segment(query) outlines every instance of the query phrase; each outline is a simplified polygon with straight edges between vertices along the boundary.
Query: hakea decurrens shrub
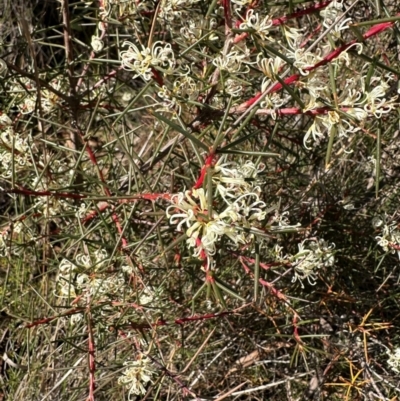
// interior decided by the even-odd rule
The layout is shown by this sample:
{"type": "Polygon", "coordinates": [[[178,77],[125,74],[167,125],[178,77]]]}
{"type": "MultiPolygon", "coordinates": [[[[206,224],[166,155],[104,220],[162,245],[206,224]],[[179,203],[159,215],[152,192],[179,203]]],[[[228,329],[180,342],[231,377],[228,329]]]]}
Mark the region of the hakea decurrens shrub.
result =
{"type": "MultiPolygon", "coordinates": [[[[280,334],[293,338],[299,353],[307,349],[299,330],[298,293],[308,302],[304,289],[323,283],[330,289],[321,304],[326,304],[342,260],[349,256],[345,239],[351,229],[338,230],[324,221],[325,213],[355,213],[361,207],[339,183],[331,205],[326,203],[328,185],[320,178],[333,172],[335,162],[358,151],[359,138],[380,139],[381,126],[396,113],[399,105],[397,88],[398,72],[386,55],[378,61],[380,41],[389,41],[395,20],[374,21],[365,28],[346,1],[308,2],[289,12],[287,5],[251,0],[145,0],[82,1],[74,3],[69,10],[90,23],[89,34],[69,24],[65,1],[61,6],[64,46],[65,58],[51,72],[38,68],[39,58],[26,68],[23,61],[11,62],[7,44],[0,43],[0,76],[3,90],[0,117],[0,178],[10,183],[1,190],[15,202],[15,219],[0,231],[0,256],[6,261],[25,253],[26,260],[52,265],[54,303],[64,311],[25,325],[28,329],[60,319],[66,332],[74,327],[88,332],[89,400],[94,400],[97,378],[95,348],[111,331],[134,350],[126,361],[118,360],[118,385],[132,400],[162,382],[154,349],[163,342],[151,337],[138,340],[136,334],[166,326],[171,331],[187,322],[204,321],[236,313],[239,302],[260,300],[260,288],[273,297],[268,309],[287,319],[280,334]],[[181,318],[173,316],[189,304],[199,302],[202,314],[181,318]],[[179,298],[168,278],[179,271],[179,298]],[[16,200],[19,195],[29,200],[23,212],[16,200]],[[219,313],[209,312],[216,304],[230,310],[219,313]],[[321,153],[325,156],[324,174],[318,165],[321,153]],[[198,301],[203,287],[206,291],[205,302],[198,301]],[[42,247],[42,256],[31,244],[42,247]],[[129,308],[137,315],[126,315],[129,308]]],[[[370,239],[379,255],[400,255],[400,233],[395,213],[372,212],[374,234],[370,239]]],[[[379,159],[365,153],[354,172],[379,186],[379,159]]],[[[185,394],[195,395],[196,377],[188,388],[176,374],[163,367],[162,372],[185,394]]],[[[25,32],[30,54],[35,54],[35,45],[45,42],[29,26],[25,32]]],[[[399,372],[398,347],[386,362],[393,371],[399,372]]]]}

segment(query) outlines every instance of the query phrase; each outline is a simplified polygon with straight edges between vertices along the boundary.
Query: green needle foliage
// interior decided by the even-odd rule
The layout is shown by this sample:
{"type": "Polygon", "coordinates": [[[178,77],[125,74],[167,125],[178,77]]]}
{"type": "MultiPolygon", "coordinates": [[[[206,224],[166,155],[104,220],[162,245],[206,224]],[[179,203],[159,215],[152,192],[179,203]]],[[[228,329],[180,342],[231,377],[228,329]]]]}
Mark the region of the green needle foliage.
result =
{"type": "Polygon", "coordinates": [[[0,400],[253,400],[396,400],[400,394],[399,281],[400,240],[399,185],[399,58],[400,34],[395,0],[322,1],[174,0],[24,1],[4,1],[0,11],[0,341],[1,356],[0,400]]]}

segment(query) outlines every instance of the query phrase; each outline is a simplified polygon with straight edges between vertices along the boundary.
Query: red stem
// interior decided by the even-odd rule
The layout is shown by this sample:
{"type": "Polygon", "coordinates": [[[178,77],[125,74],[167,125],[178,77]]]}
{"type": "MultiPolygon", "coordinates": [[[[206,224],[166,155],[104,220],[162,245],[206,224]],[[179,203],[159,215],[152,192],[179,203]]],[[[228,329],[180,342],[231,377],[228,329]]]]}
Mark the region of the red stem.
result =
{"type": "Polygon", "coordinates": [[[92,325],[92,319],[90,309],[87,313],[88,325],[88,337],[89,359],[89,392],[88,401],[94,401],[94,394],[96,385],[95,384],[95,349],[93,332],[92,325]]]}
{"type": "Polygon", "coordinates": [[[285,23],[290,19],[298,18],[299,17],[310,14],[316,11],[318,11],[328,6],[331,2],[331,0],[328,1],[319,3],[311,6],[307,8],[283,17],[277,18],[272,21],[272,24],[275,26],[281,25],[285,23]]]}
{"type": "Polygon", "coordinates": [[[202,187],[207,171],[207,169],[213,166],[214,164],[215,153],[210,153],[206,158],[205,162],[201,170],[199,179],[196,182],[193,188],[194,189],[198,189],[202,187]]]}

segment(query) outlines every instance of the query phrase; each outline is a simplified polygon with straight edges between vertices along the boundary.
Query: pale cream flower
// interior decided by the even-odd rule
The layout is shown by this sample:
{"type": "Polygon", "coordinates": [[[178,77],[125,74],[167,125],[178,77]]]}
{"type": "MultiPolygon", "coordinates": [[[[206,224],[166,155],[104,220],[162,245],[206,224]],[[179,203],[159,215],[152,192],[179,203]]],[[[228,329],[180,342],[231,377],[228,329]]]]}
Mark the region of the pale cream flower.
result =
{"type": "Polygon", "coordinates": [[[324,240],[307,239],[298,244],[299,252],[295,255],[291,256],[289,259],[294,268],[294,274],[292,282],[299,280],[302,287],[304,287],[302,280],[306,279],[312,285],[314,285],[317,277],[317,270],[324,266],[332,266],[335,260],[333,252],[334,244],[328,245],[324,240]]]}
{"type": "Polygon", "coordinates": [[[320,11],[320,14],[323,18],[323,25],[327,28],[331,26],[335,21],[336,19],[342,15],[343,4],[342,2],[337,0],[333,0],[333,1],[329,3],[327,7],[320,11]]]}
{"type": "Polygon", "coordinates": [[[102,51],[104,47],[104,43],[98,36],[94,35],[93,34],[91,41],[91,46],[94,52],[97,53],[102,51]]]}
{"type": "Polygon", "coordinates": [[[252,29],[264,40],[275,41],[269,37],[270,29],[272,26],[272,19],[270,16],[262,17],[252,9],[247,11],[246,16],[242,23],[240,25],[240,29],[252,29]]]}
{"type": "MultiPolygon", "coordinates": [[[[246,59],[246,54],[241,54],[237,51],[233,51],[225,55],[221,55],[215,58],[212,63],[220,70],[224,70],[232,73],[236,73],[240,71],[242,66],[243,61],[246,59]]],[[[248,67],[247,66],[246,69],[240,72],[244,73],[248,71],[248,67]]]]}
{"type": "Polygon", "coordinates": [[[389,351],[387,351],[388,358],[387,362],[391,369],[395,372],[399,374],[400,374],[400,347],[396,347],[393,352],[389,351]]]}
{"type": "Polygon", "coordinates": [[[126,69],[136,72],[136,74],[133,78],[140,76],[147,80],[151,80],[152,67],[157,67],[167,74],[172,73],[175,66],[175,59],[171,44],[162,45],[160,41],[154,43],[151,49],[143,46],[141,51],[133,42],[125,41],[122,46],[128,46],[128,50],[122,51],[120,55],[122,66],[126,69]]]}
{"type": "Polygon", "coordinates": [[[303,32],[302,34],[303,29],[298,29],[285,26],[284,27],[284,34],[288,43],[289,47],[294,50],[298,49],[300,45],[304,38],[303,32]]]}
{"type": "Polygon", "coordinates": [[[293,59],[294,57],[294,61],[293,65],[298,68],[301,74],[306,76],[310,73],[307,69],[314,66],[316,64],[322,60],[322,58],[319,54],[305,51],[304,49],[300,48],[290,54],[293,59]]]}
{"type": "Polygon", "coordinates": [[[145,394],[146,390],[144,386],[151,382],[152,377],[155,373],[151,365],[151,359],[143,357],[135,361],[127,361],[123,364],[128,368],[122,373],[122,375],[118,380],[119,383],[122,384],[129,389],[128,398],[132,395],[136,395],[145,394]]]}
{"type": "Polygon", "coordinates": [[[0,75],[4,75],[8,69],[7,65],[3,59],[0,59],[0,75]]]}

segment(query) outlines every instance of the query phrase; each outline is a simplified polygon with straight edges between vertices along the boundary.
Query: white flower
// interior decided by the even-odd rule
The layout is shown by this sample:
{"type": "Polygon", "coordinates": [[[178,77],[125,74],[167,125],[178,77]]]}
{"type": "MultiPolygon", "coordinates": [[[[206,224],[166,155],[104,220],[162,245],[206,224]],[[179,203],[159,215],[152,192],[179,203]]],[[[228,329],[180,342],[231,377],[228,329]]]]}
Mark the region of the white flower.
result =
{"type": "Polygon", "coordinates": [[[314,141],[315,141],[319,138],[323,137],[323,133],[325,130],[325,128],[322,123],[323,121],[323,117],[319,115],[315,116],[315,117],[313,122],[307,131],[304,137],[303,142],[305,148],[310,149],[312,149],[307,146],[307,144],[311,135],[314,141]]]}
{"type": "Polygon", "coordinates": [[[94,252],[93,254],[96,261],[96,267],[98,270],[98,268],[106,266],[106,265],[108,261],[108,255],[106,250],[104,249],[99,249],[95,251],[94,252]]]}
{"type": "Polygon", "coordinates": [[[346,113],[355,118],[359,121],[363,121],[367,118],[368,114],[364,109],[358,108],[354,108],[348,108],[346,111],[346,113]]]}
{"type": "Polygon", "coordinates": [[[123,290],[125,283],[124,277],[122,275],[116,275],[107,277],[99,275],[93,275],[79,274],[76,280],[77,287],[81,289],[86,293],[92,295],[117,295],[123,290]]]}
{"type": "Polygon", "coordinates": [[[0,75],[3,75],[8,69],[7,65],[3,59],[0,59],[0,75]]]}
{"type": "Polygon", "coordinates": [[[119,383],[125,385],[129,389],[128,398],[133,394],[138,395],[147,393],[144,386],[145,385],[150,382],[152,377],[155,373],[151,366],[151,360],[148,358],[143,358],[143,357],[136,361],[127,361],[123,363],[127,368],[122,374],[122,375],[118,380],[119,383]]]}
{"type": "Polygon", "coordinates": [[[240,25],[240,29],[252,29],[264,40],[274,41],[272,38],[268,37],[270,29],[272,25],[272,19],[268,15],[264,18],[260,18],[259,14],[254,12],[254,9],[249,9],[246,14],[246,17],[240,25]]]}
{"type": "Polygon", "coordinates": [[[180,115],[181,113],[181,106],[180,104],[175,97],[173,92],[172,92],[164,85],[161,89],[157,94],[162,100],[160,104],[162,108],[156,109],[158,110],[167,112],[171,112],[174,114],[180,115]]]}
{"type": "Polygon", "coordinates": [[[239,82],[234,80],[230,78],[229,77],[225,83],[225,91],[230,95],[234,97],[236,97],[241,96],[241,95],[243,91],[243,87],[239,82]]]}
{"type": "Polygon", "coordinates": [[[380,217],[377,216],[372,219],[372,225],[374,228],[378,228],[382,226],[384,223],[384,222],[381,217],[380,217]]]}
{"type": "Polygon", "coordinates": [[[267,78],[274,81],[276,80],[276,75],[278,75],[284,63],[284,62],[280,57],[270,58],[262,58],[262,53],[259,53],[257,57],[257,65],[267,78]]]}
{"type": "MultiPolygon", "coordinates": [[[[240,71],[242,64],[243,60],[246,58],[246,54],[241,54],[237,51],[233,51],[225,55],[221,55],[217,57],[213,60],[213,64],[220,70],[224,70],[233,73],[240,71]]],[[[247,72],[249,69],[244,69],[246,70],[241,72],[247,72]]]]}
{"type": "Polygon", "coordinates": [[[36,107],[36,100],[32,95],[25,97],[22,103],[21,102],[18,106],[22,114],[28,114],[34,111],[36,107]]]}
{"type": "Polygon", "coordinates": [[[343,5],[341,1],[333,0],[330,4],[321,11],[320,10],[320,14],[323,18],[323,25],[327,28],[334,23],[335,20],[342,15],[342,11],[343,5]]]}
{"type": "Polygon", "coordinates": [[[12,121],[8,116],[7,114],[3,113],[4,114],[0,115],[0,129],[4,129],[5,126],[10,126],[12,125],[12,121]]]}
{"type": "MultiPolygon", "coordinates": [[[[272,110],[271,112],[271,116],[275,121],[276,117],[276,110],[278,110],[287,100],[287,98],[282,98],[280,94],[276,92],[275,92],[265,96],[263,101],[262,101],[260,105],[262,109],[272,110]]],[[[263,92],[266,90],[269,85],[269,83],[264,81],[261,90],[263,92]]]]}
{"type": "MultiPolygon", "coordinates": [[[[341,38],[341,31],[349,29],[349,26],[352,22],[351,18],[346,18],[339,23],[335,24],[333,31],[332,29],[332,33],[331,37],[335,40],[337,40],[341,38]]],[[[343,52],[342,51],[342,55],[343,53],[347,54],[347,51],[343,52]]],[[[359,45],[362,49],[362,45],[360,44],[356,44],[359,45]]],[[[361,52],[360,50],[359,55],[361,52]]]]}
{"type": "Polygon", "coordinates": [[[299,48],[290,54],[292,58],[296,61],[294,61],[293,65],[298,68],[301,74],[305,76],[309,74],[308,68],[312,67],[316,64],[322,60],[322,58],[319,54],[315,54],[310,52],[306,52],[303,48],[299,48]]]}
{"type": "Polygon", "coordinates": [[[302,41],[304,36],[302,33],[302,29],[297,29],[285,26],[284,27],[284,34],[287,40],[290,47],[294,50],[296,50],[300,45],[302,41]]]}
{"type": "MultiPolygon", "coordinates": [[[[380,118],[385,114],[391,112],[394,108],[398,106],[397,100],[398,96],[397,95],[387,100],[386,98],[386,94],[390,87],[389,82],[394,79],[389,75],[385,79],[381,77],[372,77],[370,81],[371,86],[375,83],[379,83],[375,86],[366,91],[365,77],[361,77],[361,83],[357,83],[361,86],[364,97],[357,88],[357,97],[352,99],[351,97],[347,99],[352,106],[362,106],[367,116],[373,114],[376,118],[380,118]]],[[[357,110],[361,118],[362,117],[361,113],[357,107],[357,110]]],[[[350,86],[354,87],[355,83],[350,86]]],[[[344,105],[344,101],[340,103],[344,105]]]]}
{"type": "Polygon", "coordinates": [[[385,252],[389,252],[393,253],[398,252],[400,259],[400,232],[397,228],[396,224],[389,225],[385,224],[382,229],[381,236],[376,236],[375,238],[377,241],[378,245],[382,247],[385,252]]]}
{"type": "Polygon", "coordinates": [[[277,206],[273,206],[269,209],[271,211],[275,210],[275,214],[273,217],[271,224],[274,223],[278,223],[278,225],[276,225],[270,227],[275,231],[291,230],[300,227],[301,223],[291,224],[289,219],[288,217],[289,213],[288,211],[281,213],[279,213],[277,206]]]}
{"type": "Polygon", "coordinates": [[[231,206],[236,209],[238,214],[241,218],[245,217],[246,220],[250,221],[256,219],[260,221],[265,218],[265,214],[262,210],[266,205],[264,202],[260,201],[258,195],[255,193],[251,193],[240,196],[231,206]],[[249,201],[247,200],[251,198],[255,198],[254,202],[249,201]]]}
{"type": "Polygon", "coordinates": [[[387,362],[391,369],[397,373],[399,374],[400,372],[400,347],[397,347],[394,351],[394,352],[387,351],[388,356],[388,360],[387,362]]]}
{"type": "Polygon", "coordinates": [[[102,51],[104,47],[104,43],[98,36],[94,35],[93,35],[91,40],[91,44],[92,48],[95,53],[102,51]]]}
{"type": "Polygon", "coordinates": [[[201,0],[164,0],[160,9],[159,13],[158,18],[165,19],[172,22],[176,17],[181,19],[186,8],[200,1],[201,0]]]}
{"type": "Polygon", "coordinates": [[[302,89],[302,93],[305,89],[304,97],[305,107],[303,110],[304,112],[310,110],[323,106],[323,104],[316,99],[320,97],[324,97],[327,90],[326,79],[326,69],[322,68],[317,70],[312,71],[304,78],[298,82],[298,86],[302,89]]]}
{"type": "Polygon", "coordinates": [[[290,258],[290,260],[295,270],[292,282],[299,280],[302,287],[304,287],[302,281],[307,278],[308,282],[312,285],[314,285],[317,277],[317,270],[324,266],[332,266],[334,263],[334,256],[332,251],[334,247],[334,244],[329,245],[322,239],[318,241],[314,239],[310,240],[306,239],[299,244],[299,252],[290,258]],[[307,248],[305,242],[309,242],[307,248]]]}
{"type": "Polygon", "coordinates": [[[262,209],[265,207],[265,203],[261,201],[256,193],[247,193],[238,197],[232,194],[232,203],[224,198],[228,206],[219,214],[214,211],[210,217],[207,207],[207,195],[202,188],[191,192],[187,191],[174,196],[172,200],[175,204],[167,208],[167,215],[170,219],[170,224],[176,224],[179,231],[183,226],[187,227],[186,234],[188,237],[187,244],[189,248],[194,248],[194,256],[203,259],[208,258],[216,253],[216,245],[220,238],[224,235],[230,238],[234,245],[243,244],[247,243],[244,233],[234,227],[233,224],[240,223],[247,227],[250,225],[250,221],[257,220],[259,221],[265,218],[265,213],[262,209]],[[174,214],[170,214],[172,210],[178,212],[174,214]]]}
{"type": "MultiPolygon", "coordinates": [[[[206,26],[204,26],[204,21],[200,15],[198,15],[188,19],[182,18],[180,22],[183,26],[180,30],[180,33],[187,43],[193,44],[199,41],[199,40],[204,34],[204,29],[206,29],[206,26]]],[[[212,33],[208,34],[208,40],[213,41],[217,40],[219,37],[212,33]]],[[[210,30],[214,28],[211,27],[211,22],[215,22],[210,20],[210,30]]]]}
{"type": "Polygon", "coordinates": [[[76,212],[75,215],[79,218],[81,219],[85,217],[87,213],[87,205],[86,207],[85,203],[81,203],[80,207],[79,208],[76,212]]]}
{"type": "Polygon", "coordinates": [[[122,51],[120,54],[121,62],[124,68],[136,72],[134,78],[141,76],[146,80],[151,80],[151,75],[152,67],[158,67],[168,74],[173,71],[175,64],[174,54],[170,44],[162,46],[162,42],[159,41],[154,43],[151,49],[143,46],[141,51],[133,42],[125,41],[122,46],[128,46],[128,50],[122,51]]]}
{"type": "Polygon", "coordinates": [[[241,195],[247,193],[254,192],[254,185],[257,185],[257,174],[263,170],[264,166],[259,167],[255,166],[253,162],[247,161],[243,164],[239,166],[235,163],[230,162],[224,163],[225,158],[220,158],[214,167],[213,182],[217,185],[217,190],[228,205],[232,203],[225,198],[236,198],[241,195]]]}
{"type": "Polygon", "coordinates": [[[254,1],[252,0],[231,0],[231,2],[240,6],[245,6],[249,5],[254,1]]]}
{"type": "Polygon", "coordinates": [[[386,100],[384,90],[382,85],[380,85],[376,87],[371,91],[365,93],[366,96],[364,102],[365,102],[364,109],[366,111],[373,114],[377,118],[381,118],[385,114],[387,114],[393,110],[398,105],[397,100],[397,95],[389,100],[386,100]]]}
{"type": "Polygon", "coordinates": [[[140,295],[139,302],[142,305],[148,304],[153,301],[155,297],[155,293],[149,288],[145,288],[140,295]]]}
{"type": "Polygon", "coordinates": [[[76,267],[73,263],[66,259],[63,259],[59,266],[59,274],[57,280],[57,293],[54,295],[64,298],[70,298],[68,297],[74,298],[77,296],[75,288],[72,281],[72,277],[75,271],[76,271],[76,267]]]}
{"type": "Polygon", "coordinates": [[[274,209],[265,210],[266,205],[260,198],[261,189],[257,184],[257,176],[265,167],[263,163],[257,166],[249,160],[239,167],[234,162],[224,162],[226,157],[221,157],[209,174],[212,174],[212,181],[217,190],[213,193],[213,206],[211,214],[208,208],[208,194],[201,188],[174,195],[171,199],[172,205],[167,208],[167,215],[171,224],[177,225],[177,231],[186,230],[188,248],[192,248],[193,256],[207,261],[207,266],[212,266],[213,262],[212,257],[216,254],[220,240],[225,235],[233,246],[237,247],[241,244],[248,244],[253,238],[254,234],[249,233],[248,229],[255,226],[257,222],[265,219],[267,213],[274,209]]]}
{"type": "Polygon", "coordinates": [[[76,260],[78,264],[82,266],[86,269],[90,269],[92,266],[92,264],[91,259],[89,255],[79,254],[76,256],[76,260]]]}

